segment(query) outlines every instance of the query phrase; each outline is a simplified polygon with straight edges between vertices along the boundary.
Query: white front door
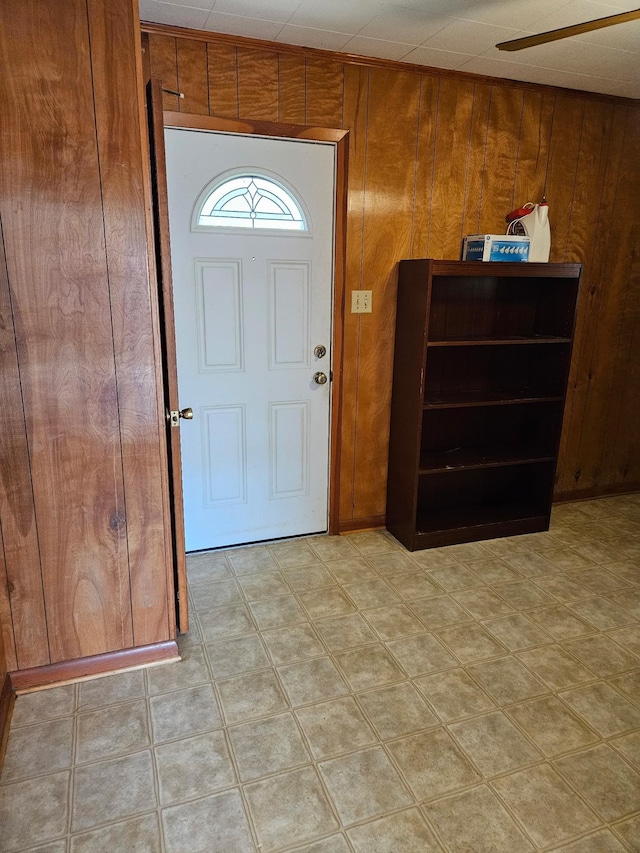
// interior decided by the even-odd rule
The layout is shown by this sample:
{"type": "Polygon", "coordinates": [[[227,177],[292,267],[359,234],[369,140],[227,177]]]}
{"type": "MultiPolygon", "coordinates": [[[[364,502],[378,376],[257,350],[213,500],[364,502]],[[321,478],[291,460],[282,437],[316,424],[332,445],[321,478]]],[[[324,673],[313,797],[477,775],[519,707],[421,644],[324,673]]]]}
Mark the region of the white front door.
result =
{"type": "Polygon", "coordinates": [[[193,408],[193,422],[181,422],[186,549],[190,551],[323,531],[327,530],[330,408],[330,381],[320,385],[314,377],[318,372],[330,379],[335,195],[335,147],[329,144],[170,128],[165,130],[178,378],[181,406],[193,408]],[[306,230],[284,216],[288,197],[299,205],[306,230]],[[243,176],[254,176],[255,180],[228,182],[243,176]],[[284,201],[275,195],[283,189],[284,201]]]}

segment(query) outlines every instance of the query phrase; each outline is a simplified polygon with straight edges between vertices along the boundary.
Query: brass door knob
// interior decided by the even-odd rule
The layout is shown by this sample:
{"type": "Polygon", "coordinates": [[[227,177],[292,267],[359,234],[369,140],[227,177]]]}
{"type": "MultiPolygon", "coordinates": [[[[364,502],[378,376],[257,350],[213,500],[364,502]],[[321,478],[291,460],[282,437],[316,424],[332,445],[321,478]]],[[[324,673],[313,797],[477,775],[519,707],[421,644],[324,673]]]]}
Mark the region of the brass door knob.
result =
{"type": "Polygon", "coordinates": [[[193,419],[193,412],[192,408],[188,407],[181,410],[180,409],[179,416],[179,417],[185,419],[189,420],[193,419]]]}
{"type": "Polygon", "coordinates": [[[316,372],[313,378],[314,382],[320,385],[324,385],[327,381],[327,377],[325,373],[321,372],[316,372]]]}

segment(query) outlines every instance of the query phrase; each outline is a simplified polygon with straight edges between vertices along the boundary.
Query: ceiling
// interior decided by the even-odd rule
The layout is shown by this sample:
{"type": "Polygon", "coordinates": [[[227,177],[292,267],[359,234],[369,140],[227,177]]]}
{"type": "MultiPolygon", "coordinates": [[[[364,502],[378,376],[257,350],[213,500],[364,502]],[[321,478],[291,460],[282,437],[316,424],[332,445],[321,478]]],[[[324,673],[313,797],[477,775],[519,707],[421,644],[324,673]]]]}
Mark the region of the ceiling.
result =
{"type": "Polygon", "coordinates": [[[494,48],[497,42],[639,8],[640,0],[464,0],[171,0],[139,0],[141,20],[285,43],[537,83],[636,98],[640,98],[640,20],[507,54],[494,48]]]}

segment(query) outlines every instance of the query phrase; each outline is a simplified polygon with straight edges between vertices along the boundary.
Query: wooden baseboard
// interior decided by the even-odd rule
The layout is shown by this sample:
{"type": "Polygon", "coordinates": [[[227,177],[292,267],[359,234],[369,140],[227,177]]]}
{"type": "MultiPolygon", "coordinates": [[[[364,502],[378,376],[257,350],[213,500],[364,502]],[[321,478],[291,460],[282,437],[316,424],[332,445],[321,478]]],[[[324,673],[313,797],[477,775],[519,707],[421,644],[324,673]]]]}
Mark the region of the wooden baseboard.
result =
{"type": "Polygon", "coordinates": [[[379,516],[374,516],[341,521],[339,525],[339,529],[340,533],[360,531],[371,529],[385,528],[385,518],[384,514],[379,516]]]}
{"type": "Polygon", "coordinates": [[[7,674],[4,680],[0,694],[0,772],[2,768],[8,740],[10,724],[15,700],[15,693],[13,689],[9,675],[7,674]]]}
{"type": "Polygon", "coordinates": [[[16,692],[25,692],[85,678],[179,658],[178,648],[175,639],[150,645],[114,651],[108,653],[55,663],[48,665],[10,672],[11,685],[16,692]]]}
{"type": "Polygon", "coordinates": [[[572,491],[557,492],[553,497],[553,502],[558,503],[572,501],[577,501],[635,493],[640,491],[640,482],[634,483],[622,484],[597,488],[599,487],[572,491]]]}

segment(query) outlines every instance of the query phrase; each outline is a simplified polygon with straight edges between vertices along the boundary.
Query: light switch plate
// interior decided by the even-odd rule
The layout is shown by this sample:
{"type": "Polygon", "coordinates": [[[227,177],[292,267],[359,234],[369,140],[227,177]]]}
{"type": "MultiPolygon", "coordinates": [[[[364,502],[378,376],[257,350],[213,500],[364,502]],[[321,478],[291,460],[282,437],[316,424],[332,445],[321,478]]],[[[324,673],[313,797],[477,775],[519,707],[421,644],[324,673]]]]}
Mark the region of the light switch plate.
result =
{"type": "Polygon", "coordinates": [[[352,300],[351,313],[372,313],[372,290],[352,290],[352,300]]]}

